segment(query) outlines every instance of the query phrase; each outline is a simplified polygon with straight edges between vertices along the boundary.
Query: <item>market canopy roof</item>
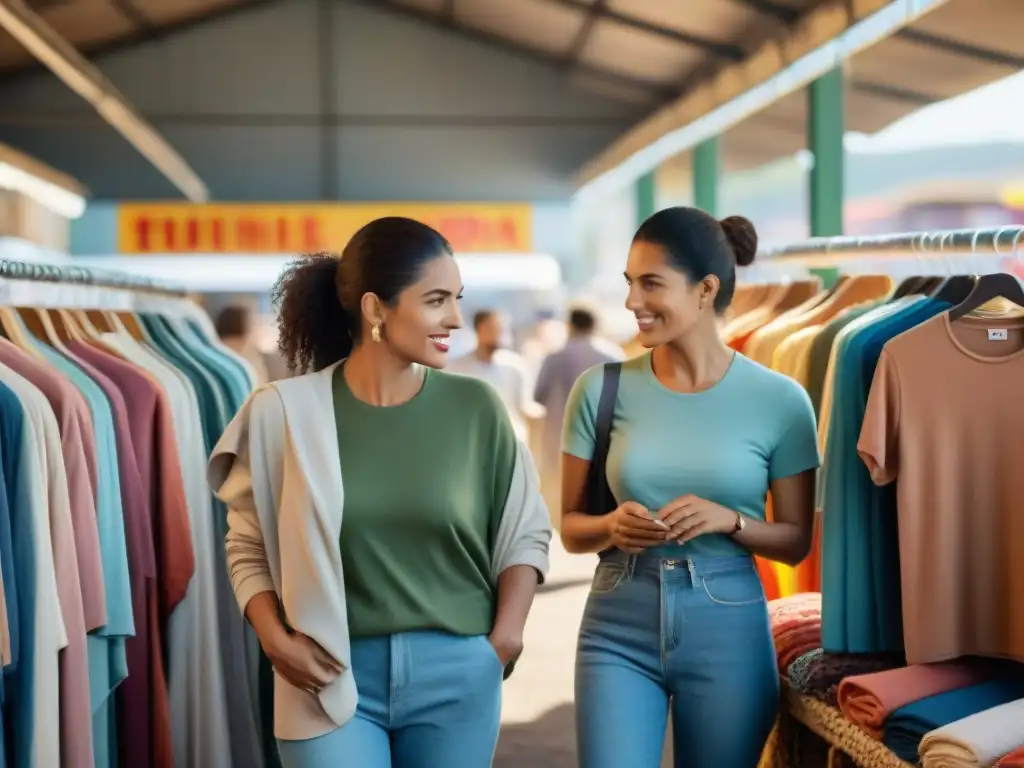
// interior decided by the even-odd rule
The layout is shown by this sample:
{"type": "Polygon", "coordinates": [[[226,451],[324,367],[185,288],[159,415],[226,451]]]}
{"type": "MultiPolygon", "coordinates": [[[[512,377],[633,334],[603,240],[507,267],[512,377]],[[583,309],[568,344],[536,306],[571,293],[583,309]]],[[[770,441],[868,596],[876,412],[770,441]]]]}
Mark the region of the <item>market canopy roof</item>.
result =
{"type": "MultiPolygon", "coordinates": [[[[1014,0],[663,0],[365,0],[373,6],[409,16],[547,63],[563,72],[579,86],[633,104],[650,115],[582,170],[581,182],[591,181],[659,142],[664,157],[654,163],[648,154],[645,171],[688,148],[699,131],[680,137],[680,130],[745,94],[749,108],[751,88],[782,71],[805,54],[849,34],[852,27],[883,10],[891,16],[925,14],[892,33],[879,24],[848,62],[847,130],[872,133],[918,108],[956,95],[1024,68],[1024,49],[1019,31],[1024,27],[1024,3],[1014,0]]],[[[27,4],[79,51],[91,56],[117,45],[148,42],[197,22],[268,0],[28,0],[27,4]]],[[[798,85],[748,114],[738,108],[723,124],[725,169],[748,169],[805,148],[806,100],[798,85]]],[[[0,76],[33,65],[32,55],[0,30],[0,76]]]]}

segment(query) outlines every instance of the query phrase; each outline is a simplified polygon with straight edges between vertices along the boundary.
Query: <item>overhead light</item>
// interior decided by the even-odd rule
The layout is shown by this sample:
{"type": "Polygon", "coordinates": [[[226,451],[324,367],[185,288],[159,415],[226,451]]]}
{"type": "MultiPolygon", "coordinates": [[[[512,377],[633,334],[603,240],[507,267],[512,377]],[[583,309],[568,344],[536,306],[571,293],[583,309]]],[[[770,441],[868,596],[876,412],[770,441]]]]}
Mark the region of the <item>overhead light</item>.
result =
{"type": "Polygon", "coordinates": [[[0,0],[0,27],[4,29],[69,87],[94,107],[100,115],[160,171],[186,198],[195,203],[207,202],[209,195],[207,187],[185,161],[154,128],[131,108],[127,101],[106,78],[73,47],[51,28],[44,20],[21,0],[0,0]]]}
{"type": "Polygon", "coordinates": [[[31,174],[24,170],[4,162],[0,162],[0,189],[4,189],[24,195],[66,219],[76,219],[82,216],[87,205],[84,197],[31,174]]]}

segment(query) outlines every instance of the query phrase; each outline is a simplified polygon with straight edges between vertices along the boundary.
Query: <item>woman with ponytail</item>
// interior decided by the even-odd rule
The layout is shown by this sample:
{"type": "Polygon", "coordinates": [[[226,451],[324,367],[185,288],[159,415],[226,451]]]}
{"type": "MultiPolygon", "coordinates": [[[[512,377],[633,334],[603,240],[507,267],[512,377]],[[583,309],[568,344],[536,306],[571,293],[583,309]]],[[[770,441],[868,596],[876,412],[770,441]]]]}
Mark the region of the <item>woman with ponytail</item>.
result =
{"type": "Polygon", "coordinates": [[[211,486],[228,507],[227,559],[235,596],[274,668],[275,733],[283,768],[438,768],[485,768],[490,766],[499,730],[501,681],[522,650],[524,624],[538,584],[546,571],[550,528],[533,467],[496,393],[483,382],[444,373],[450,334],[461,326],[461,277],[449,243],[429,226],[404,218],[383,218],[366,225],[348,242],[340,259],[323,253],[298,260],[285,272],[276,288],[282,351],[297,376],[262,388],[253,395],[216,446],[210,465],[211,486]]]}
{"type": "Polygon", "coordinates": [[[670,208],[654,214],[636,231],[626,264],[627,308],[636,316],[640,343],[650,351],[622,364],[616,380],[599,367],[583,373],[569,398],[563,436],[562,540],[569,551],[601,553],[579,636],[576,677],[577,730],[580,768],[655,768],[660,765],[666,722],[670,717],[677,768],[755,768],[779,708],[779,683],[765,599],[752,554],[793,564],[805,558],[811,545],[814,477],[818,462],[816,426],[810,400],[799,384],[732,351],[719,339],[716,316],[730,306],[738,268],[754,261],[758,236],[749,220],[735,216],[719,221],[697,208],[670,208]],[[597,432],[603,402],[610,404],[610,445],[597,432]],[[591,495],[606,482],[611,501],[601,506],[591,495]],[[765,521],[765,498],[770,489],[775,520],[765,521]],[[604,477],[588,478],[592,463],[604,470],[604,477]],[[595,456],[597,447],[606,445],[607,455],[595,456]]]}

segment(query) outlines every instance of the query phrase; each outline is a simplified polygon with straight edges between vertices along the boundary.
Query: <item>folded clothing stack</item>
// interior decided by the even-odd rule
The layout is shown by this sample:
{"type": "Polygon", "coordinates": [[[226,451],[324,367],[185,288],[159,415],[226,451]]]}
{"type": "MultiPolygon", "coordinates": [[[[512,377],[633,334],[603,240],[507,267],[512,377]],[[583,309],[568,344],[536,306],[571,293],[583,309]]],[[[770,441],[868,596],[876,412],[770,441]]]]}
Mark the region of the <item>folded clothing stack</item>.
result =
{"type": "Polygon", "coordinates": [[[1024,745],[1024,698],[991,708],[959,720],[928,733],[922,740],[919,747],[919,755],[924,768],[988,768],[1003,756],[1024,745]]]}
{"type": "Polygon", "coordinates": [[[912,763],[917,760],[921,742],[927,734],[975,714],[1024,698],[1024,679],[1002,678],[940,694],[914,702],[894,711],[884,724],[883,743],[902,759],[912,763]]]}
{"type": "Polygon", "coordinates": [[[821,646],[821,593],[801,593],[770,601],[768,608],[779,671],[784,675],[790,666],[798,657],[821,646]]]}
{"type": "Polygon", "coordinates": [[[986,665],[964,661],[954,661],[931,664],[920,664],[868,674],[848,677],[841,682],[838,691],[838,703],[845,717],[875,738],[881,740],[885,721],[894,711],[914,702],[943,693],[968,687],[983,682],[991,677],[986,665]]]}

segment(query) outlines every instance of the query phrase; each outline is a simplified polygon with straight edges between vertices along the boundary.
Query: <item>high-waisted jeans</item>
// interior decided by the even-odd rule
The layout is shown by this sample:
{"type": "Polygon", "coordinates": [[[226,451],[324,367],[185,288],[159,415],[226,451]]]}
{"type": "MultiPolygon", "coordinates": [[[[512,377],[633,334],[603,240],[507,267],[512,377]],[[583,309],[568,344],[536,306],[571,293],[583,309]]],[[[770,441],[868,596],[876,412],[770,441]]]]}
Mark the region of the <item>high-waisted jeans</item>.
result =
{"type": "Polygon", "coordinates": [[[764,592],[751,558],[739,556],[674,559],[651,554],[632,556],[616,552],[605,557],[597,568],[580,630],[576,668],[577,736],[580,768],[657,768],[661,762],[667,716],[671,713],[676,768],[756,768],[779,707],[779,681],[764,592]]]}
{"type": "Polygon", "coordinates": [[[352,667],[359,693],[357,713],[346,725],[321,737],[299,741],[278,741],[283,768],[470,768],[490,768],[499,732],[503,665],[485,636],[461,637],[442,632],[418,631],[378,637],[353,639],[351,646],[352,667]]]}

